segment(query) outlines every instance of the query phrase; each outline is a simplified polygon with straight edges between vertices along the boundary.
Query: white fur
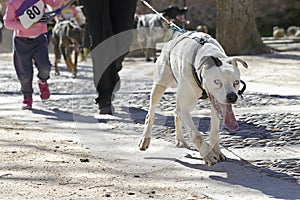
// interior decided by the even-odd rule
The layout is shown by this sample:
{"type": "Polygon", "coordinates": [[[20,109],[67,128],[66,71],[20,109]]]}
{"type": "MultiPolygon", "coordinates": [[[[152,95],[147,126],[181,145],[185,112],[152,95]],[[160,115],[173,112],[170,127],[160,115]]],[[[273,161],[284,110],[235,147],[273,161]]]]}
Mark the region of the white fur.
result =
{"type": "Polygon", "coordinates": [[[203,80],[203,88],[219,102],[226,103],[226,94],[231,93],[238,93],[239,85],[235,86],[234,83],[236,80],[240,80],[240,74],[237,65],[237,61],[244,62],[243,64],[246,68],[246,63],[240,59],[231,59],[227,57],[223,49],[219,43],[208,35],[203,33],[194,33],[183,39],[178,37],[167,43],[157,61],[154,71],[154,83],[150,98],[150,106],[146,118],[141,140],[139,144],[140,150],[145,150],[149,147],[151,135],[151,131],[155,117],[155,109],[167,87],[178,85],[175,117],[176,137],[177,145],[188,147],[188,143],[185,140],[182,131],[182,124],[189,134],[191,140],[199,151],[204,160],[207,165],[211,166],[226,159],[220,150],[219,143],[219,129],[220,121],[219,112],[211,105],[211,117],[210,140],[210,144],[204,141],[201,134],[193,123],[190,113],[195,107],[202,94],[202,90],[197,84],[193,76],[192,68],[201,69],[201,71],[197,71],[198,75],[202,74],[203,80]],[[210,55],[218,58],[224,63],[220,67],[207,65],[206,60],[210,55]],[[199,48],[199,43],[190,37],[206,37],[208,42],[199,48]],[[216,84],[214,80],[220,80],[221,85],[216,84]]]}

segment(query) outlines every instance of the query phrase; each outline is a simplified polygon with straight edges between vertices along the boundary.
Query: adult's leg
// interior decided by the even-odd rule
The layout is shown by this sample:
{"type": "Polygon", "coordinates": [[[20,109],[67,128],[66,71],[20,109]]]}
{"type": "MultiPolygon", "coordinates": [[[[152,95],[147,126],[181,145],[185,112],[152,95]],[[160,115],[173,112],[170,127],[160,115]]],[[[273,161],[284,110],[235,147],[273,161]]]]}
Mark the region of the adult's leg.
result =
{"type": "Polygon", "coordinates": [[[96,46],[109,37],[113,35],[113,32],[111,24],[110,16],[110,12],[109,8],[110,4],[110,0],[90,0],[86,1],[83,1],[84,7],[84,8],[88,22],[88,33],[90,37],[91,42],[91,46],[90,47],[92,51],[96,46]]]}
{"type": "Polygon", "coordinates": [[[119,40],[118,37],[110,37],[115,34],[133,28],[133,17],[136,5],[136,0],[132,1],[98,0],[84,1],[85,9],[87,16],[89,32],[91,40],[91,53],[93,62],[94,82],[96,88],[99,94],[98,99],[97,97],[95,102],[99,104],[100,112],[103,107],[111,107],[111,100],[113,97],[113,91],[117,82],[119,81],[118,71],[121,70],[122,66],[123,55],[118,54],[120,51],[118,47],[123,48],[125,44],[127,49],[129,49],[130,42],[127,38],[119,40]],[[129,45],[126,45],[127,42],[129,45]]]}
{"type": "Polygon", "coordinates": [[[132,36],[131,32],[123,32],[133,28],[134,22],[134,15],[136,8],[136,0],[126,0],[128,1],[120,0],[110,0],[109,6],[109,10],[111,26],[113,33],[113,38],[109,38],[113,41],[113,47],[108,48],[113,51],[109,54],[115,56],[114,61],[107,67],[102,76],[97,86],[97,90],[99,91],[100,97],[99,99],[104,99],[105,101],[110,100],[114,97],[113,92],[118,90],[120,87],[118,83],[120,79],[118,73],[122,67],[122,61],[124,60],[125,52],[128,53],[130,45],[132,40],[132,36]],[[104,93],[106,95],[100,95],[104,93]]]}
{"type": "MultiPolygon", "coordinates": [[[[111,0],[111,5],[110,9],[111,21],[114,34],[117,34],[122,32],[128,30],[132,29],[134,26],[134,14],[136,10],[136,6],[137,0],[125,0],[127,1],[121,0],[111,0]]],[[[130,45],[131,41],[123,41],[125,42],[130,45]]]]}
{"type": "Polygon", "coordinates": [[[111,69],[107,71],[107,77],[111,77],[112,90],[111,93],[115,92],[119,89],[120,85],[120,78],[118,73],[122,68],[122,63],[126,54],[128,53],[130,46],[132,42],[132,32],[128,30],[134,29],[134,12],[135,14],[137,0],[126,0],[128,1],[120,0],[112,0],[110,7],[110,14],[112,27],[114,35],[119,35],[115,39],[115,47],[120,53],[111,65],[110,67],[111,69]]]}
{"type": "Polygon", "coordinates": [[[88,28],[91,44],[91,54],[93,63],[94,83],[99,95],[96,99],[96,103],[98,103],[100,108],[104,107],[111,102],[111,95],[112,87],[110,73],[111,68],[109,66],[110,63],[106,62],[109,58],[109,53],[104,50],[108,49],[104,47],[99,47],[99,44],[104,41],[108,38],[113,35],[113,30],[111,25],[110,14],[110,0],[90,0],[86,1],[83,1],[88,23],[88,28]]]}

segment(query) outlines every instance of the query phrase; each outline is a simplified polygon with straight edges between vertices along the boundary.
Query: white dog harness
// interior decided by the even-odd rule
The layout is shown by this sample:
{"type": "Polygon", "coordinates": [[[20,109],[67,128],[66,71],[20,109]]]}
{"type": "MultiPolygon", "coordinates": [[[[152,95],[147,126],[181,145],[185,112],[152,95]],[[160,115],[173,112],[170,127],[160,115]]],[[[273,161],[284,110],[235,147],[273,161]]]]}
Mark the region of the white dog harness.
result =
{"type": "MultiPolygon", "coordinates": [[[[170,60],[170,55],[172,50],[178,43],[187,38],[192,39],[198,43],[199,44],[195,50],[194,50],[192,58],[192,72],[195,80],[197,84],[203,92],[202,93],[202,97],[201,95],[200,99],[207,99],[208,97],[206,90],[203,87],[203,80],[201,76],[201,74],[197,75],[197,70],[200,71],[203,69],[201,67],[197,69],[196,68],[194,65],[195,60],[197,52],[198,52],[199,48],[201,48],[205,43],[209,42],[217,46],[221,51],[225,53],[222,47],[217,43],[213,41],[211,36],[207,34],[201,33],[187,32],[182,34],[182,33],[175,32],[174,35],[174,37],[178,37],[176,40],[171,46],[169,54],[169,58],[170,60]],[[199,33],[200,35],[202,37],[199,37],[199,33]],[[181,34],[178,36],[176,35],[181,34]]],[[[216,66],[220,66],[222,65],[222,61],[217,58],[214,58],[213,61],[215,62],[216,66]]],[[[173,76],[176,82],[178,81],[176,79],[173,73],[173,76]]]]}
{"type": "MultiPolygon", "coordinates": [[[[198,51],[204,44],[209,43],[217,47],[219,56],[225,58],[227,57],[225,52],[221,45],[213,38],[209,35],[204,33],[198,32],[188,32],[184,33],[176,32],[174,34],[174,38],[177,37],[177,38],[171,45],[169,53],[169,63],[170,61],[170,55],[172,51],[173,48],[180,42],[184,39],[188,38],[193,40],[197,42],[198,44],[197,48],[194,50],[192,58],[192,72],[195,80],[200,89],[203,91],[201,96],[200,99],[207,99],[208,97],[206,90],[203,87],[203,78],[201,77],[201,73],[203,66],[202,64],[199,68],[195,68],[194,62],[195,64],[196,55],[198,51]]],[[[222,65],[222,61],[218,58],[212,55],[216,53],[216,52],[213,53],[211,52],[206,53],[211,56],[210,57],[213,61],[216,66],[218,67],[222,65]]],[[[242,95],[246,88],[246,85],[244,81],[240,80],[243,85],[242,89],[238,91],[238,95],[242,95]]],[[[172,68],[171,70],[172,74],[176,82],[178,82],[177,81],[173,73],[172,68]]]]}

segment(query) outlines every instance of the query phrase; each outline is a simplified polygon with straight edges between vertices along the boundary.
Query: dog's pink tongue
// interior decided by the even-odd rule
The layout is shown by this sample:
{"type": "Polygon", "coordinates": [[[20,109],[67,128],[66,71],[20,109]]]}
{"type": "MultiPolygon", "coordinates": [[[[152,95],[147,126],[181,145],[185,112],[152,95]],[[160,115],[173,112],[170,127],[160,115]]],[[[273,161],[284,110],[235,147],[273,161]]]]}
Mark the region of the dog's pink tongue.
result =
{"type": "Polygon", "coordinates": [[[222,112],[224,120],[224,125],[227,129],[232,130],[234,131],[239,129],[239,126],[237,122],[233,112],[232,109],[232,105],[230,104],[224,104],[220,107],[222,107],[222,112]]]}

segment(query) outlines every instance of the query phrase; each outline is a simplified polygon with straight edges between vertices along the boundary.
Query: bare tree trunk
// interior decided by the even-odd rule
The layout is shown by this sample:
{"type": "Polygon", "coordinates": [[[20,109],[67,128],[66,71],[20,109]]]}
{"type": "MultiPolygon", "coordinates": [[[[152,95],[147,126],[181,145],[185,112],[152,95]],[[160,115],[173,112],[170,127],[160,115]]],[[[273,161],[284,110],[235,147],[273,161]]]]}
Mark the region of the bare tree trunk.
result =
{"type": "Polygon", "coordinates": [[[254,13],[254,4],[253,0],[217,0],[217,16],[216,23],[217,27],[216,32],[216,39],[221,43],[225,50],[228,55],[254,54],[259,54],[266,53],[270,52],[270,49],[264,45],[262,41],[256,25],[254,13]]]}

